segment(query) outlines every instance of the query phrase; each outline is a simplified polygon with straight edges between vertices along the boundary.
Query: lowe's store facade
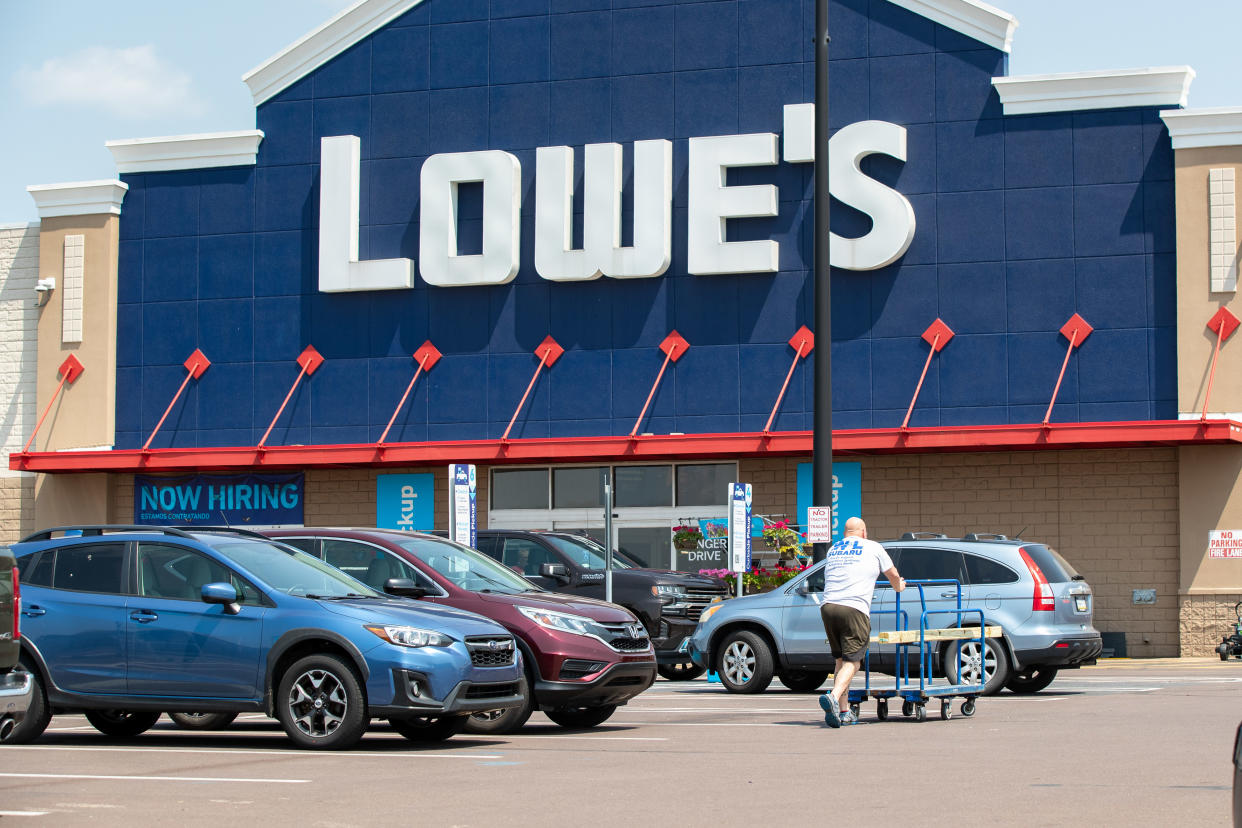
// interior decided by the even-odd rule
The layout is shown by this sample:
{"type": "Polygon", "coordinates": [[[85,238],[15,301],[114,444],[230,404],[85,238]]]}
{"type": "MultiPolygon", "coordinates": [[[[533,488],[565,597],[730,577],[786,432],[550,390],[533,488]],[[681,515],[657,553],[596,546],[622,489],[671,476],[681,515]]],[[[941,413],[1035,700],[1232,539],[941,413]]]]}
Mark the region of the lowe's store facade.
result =
{"type": "Polygon", "coordinates": [[[29,357],[6,369],[16,412],[7,425],[4,530],[10,539],[49,525],[97,521],[446,527],[450,462],[477,466],[479,526],[602,528],[604,474],[612,475],[615,542],[648,565],[698,570],[705,560],[670,548],[670,526],[726,517],[725,484],[751,482],[756,514],[802,523],[810,498],[813,361],[831,347],[838,519],[860,511],[877,539],[912,531],[1020,533],[1058,548],[1095,588],[1095,620],[1113,651],[1146,657],[1210,653],[1242,591],[1242,563],[1227,541],[1242,527],[1242,501],[1232,493],[1242,462],[1242,392],[1230,339],[1236,272],[1234,173],[1242,163],[1242,115],[1186,109],[1190,67],[1008,77],[1014,19],[974,0],[832,0],[831,10],[832,343],[813,331],[813,2],[804,0],[363,0],[245,76],[256,105],[256,130],[111,142],[118,180],[32,186],[41,222],[0,228],[0,274],[13,289],[45,280],[37,308],[20,292],[20,329],[3,331],[29,357]]]}

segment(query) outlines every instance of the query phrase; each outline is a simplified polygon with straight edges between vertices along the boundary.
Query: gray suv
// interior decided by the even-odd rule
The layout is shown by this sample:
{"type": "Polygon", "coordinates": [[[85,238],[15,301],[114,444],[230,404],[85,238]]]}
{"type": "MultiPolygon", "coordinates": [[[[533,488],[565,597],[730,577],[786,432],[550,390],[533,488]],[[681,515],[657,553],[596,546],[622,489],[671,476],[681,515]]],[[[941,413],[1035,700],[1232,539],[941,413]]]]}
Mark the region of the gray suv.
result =
{"type": "MultiPolygon", "coordinates": [[[[1101,634],[1092,626],[1093,597],[1091,588],[1062,556],[1043,544],[998,535],[970,534],[958,539],[930,533],[908,533],[899,540],[882,542],[906,580],[952,579],[961,583],[961,606],[982,609],[989,625],[1001,625],[1003,637],[986,640],[981,653],[978,641],[942,644],[934,653],[933,670],[967,684],[985,683],[984,694],[994,694],[1006,687],[1017,693],[1035,693],[1049,686],[1059,670],[1094,662],[1101,649],[1101,634]]],[[[791,690],[810,693],[822,685],[833,665],[820,618],[818,595],[823,589],[822,562],[775,591],[735,599],[706,609],[685,650],[696,664],[718,671],[726,689],[741,693],[761,693],[776,675],[791,690]]],[[[931,627],[956,626],[957,588],[940,584],[923,588],[931,627]]],[[[897,594],[881,579],[872,598],[872,632],[896,629],[897,594]]],[[[894,673],[899,655],[897,646],[873,644],[870,649],[871,670],[894,673]]],[[[900,607],[911,629],[918,629],[920,612],[918,591],[912,588],[900,596],[900,607]]],[[[907,648],[911,676],[918,680],[918,646],[907,648]]],[[[970,615],[964,615],[962,624],[978,624],[970,615]]]]}

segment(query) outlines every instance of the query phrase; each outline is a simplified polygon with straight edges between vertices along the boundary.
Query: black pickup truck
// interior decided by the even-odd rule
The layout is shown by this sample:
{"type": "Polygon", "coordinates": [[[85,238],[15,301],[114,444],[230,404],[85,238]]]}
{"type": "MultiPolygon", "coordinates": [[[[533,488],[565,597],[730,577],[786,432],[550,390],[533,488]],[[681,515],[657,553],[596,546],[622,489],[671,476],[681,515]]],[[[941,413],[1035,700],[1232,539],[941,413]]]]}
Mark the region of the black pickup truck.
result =
{"type": "MultiPolygon", "coordinates": [[[[626,608],[642,621],[655,649],[660,675],[671,680],[692,679],[702,674],[702,670],[677,651],[682,641],[693,632],[702,611],[709,604],[729,597],[726,584],[721,580],[683,572],[638,568],[620,555],[615,555],[613,569],[613,602],[626,608]]],[[[605,549],[590,538],[569,532],[488,529],[478,531],[477,544],[479,550],[520,572],[536,584],[551,591],[601,599],[605,597],[605,549]]]]}
{"type": "Polygon", "coordinates": [[[29,674],[19,668],[20,640],[19,622],[21,616],[20,587],[17,566],[9,547],[0,546],[0,742],[6,741],[18,722],[24,717],[32,699],[33,687],[29,674]]]}

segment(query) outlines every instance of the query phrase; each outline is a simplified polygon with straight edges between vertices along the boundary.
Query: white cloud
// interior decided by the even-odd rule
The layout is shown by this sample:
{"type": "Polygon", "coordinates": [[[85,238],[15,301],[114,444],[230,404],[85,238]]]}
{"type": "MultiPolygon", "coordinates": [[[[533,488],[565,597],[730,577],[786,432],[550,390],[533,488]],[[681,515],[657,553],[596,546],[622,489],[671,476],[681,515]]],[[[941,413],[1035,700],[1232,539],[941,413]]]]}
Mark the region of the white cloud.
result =
{"type": "Polygon", "coordinates": [[[198,115],[204,108],[191,88],[191,76],[157,56],[153,44],[129,48],[90,47],[67,56],[49,59],[36,69],[24,67],[17,72],[15,82],[19,90],[33,103],[47,106],[69,104],[101,109],[115,116],[146,119],[169,115],[198,115]]]}

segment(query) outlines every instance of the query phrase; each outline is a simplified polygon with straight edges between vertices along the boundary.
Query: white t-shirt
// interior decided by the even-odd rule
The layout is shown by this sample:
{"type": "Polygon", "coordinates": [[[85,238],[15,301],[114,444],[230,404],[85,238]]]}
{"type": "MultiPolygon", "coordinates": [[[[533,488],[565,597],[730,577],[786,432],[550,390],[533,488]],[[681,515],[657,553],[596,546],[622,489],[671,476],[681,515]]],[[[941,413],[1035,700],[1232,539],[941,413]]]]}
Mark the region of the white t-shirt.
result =
{"type": "Polygon", "coordinates": [[[825,561],[823,602],[853,607],[869,615],[872,597],[876,582],[883,572],[893,567],[892,561],[883,546],[872,540],[851,536],[838,541],[827,550],[825,561]]]}

